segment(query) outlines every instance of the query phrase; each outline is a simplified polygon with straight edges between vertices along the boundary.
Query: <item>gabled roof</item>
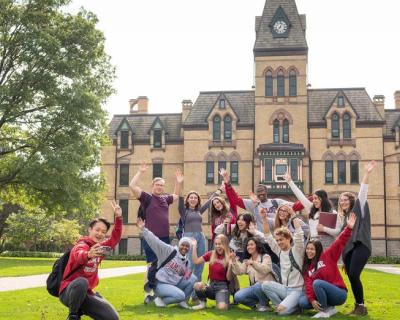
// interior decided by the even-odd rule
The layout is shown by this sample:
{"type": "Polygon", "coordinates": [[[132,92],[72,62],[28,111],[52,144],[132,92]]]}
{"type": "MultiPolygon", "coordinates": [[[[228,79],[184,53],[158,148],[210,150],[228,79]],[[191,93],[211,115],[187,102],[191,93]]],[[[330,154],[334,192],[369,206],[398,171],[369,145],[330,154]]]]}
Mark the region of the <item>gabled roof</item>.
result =
{"type": "Polygon", "coordinates": [[[396,109],[385,109],[385,116],[386,124],[384,129],[384,135],[390,136],[394,135],[394,132],[392,130],[398,125],[400,125],[400,110],[396,109]]]}
{"type": "Polygon", "coordinates": [[[134,129],[126,118],[125,116],[120,122],[118,126],[115,131],[115,135],[117,135],[119,130],[128,130],[132,132],[133,133],[135,133],[135,129],[134,129]]]}
{"type": "Polygon", "coordinates": [[[337,99],[339,96],[343,96],[344,99],[348,104],[357,116],[357,119],[359,119],[359,116],[356,109],[353,107],[351,103],[342,89],[339,89],[336,94],[329,106],[329,107],[326,111],[326,112],[324,116],[324,120],[325,119],[327,114],[328,114],[330,109],[337,106],[337,99]]]}
{"type": "Polygon", "coordinates": [[[340,91],[344,93],[349,102],[359,117],[356,122],[381,122],[382,126],[384,121],[364,88],[334,88],[330,89],[308,89],[308,121],[309,125],[321,124],[325,123],[324,118],[333,101],[340,91]]]}
{"type": "Polygon", "coordinates": [[[208,116],[219,98],[223,93],[232,109],[238,117],[238,121],[237,126],[254,126],[254,107],[255,101],[254,90],[248,91],[220,91],[200,92],[200,93],[184,123],[183,126],[196,127],[208,127],[208,116]]]}
{"type": "Polygon", "coordinates": [[[166,143],[170,142],[183,141],[183,137],[181,135],[182,117],[181,113],[173,114],[126,114],[114,115],[109,125],[109,135],[111,139],[116,139],[116,130],[125,117],[128,122],[134,130],[134,143],[137,142],[150,143],[150,137],[149,130],[152,126],[156,119],[159,118],[163,125],[167,134],[166,135],[166,143]]]}
{"type": "Polygon", "coordinates": [[[168,134],[168,130],[167,129],[164,125],[162,121],[159,116],[156,116],[156,117],[150,127],[148,131],[149,135],[151,131],[151,130],[156,129],[165,130],[165,133],[168,134]]]}
{"type": "Polygon", "coordinates": [[[295,0],[266,0],[263,13],[260,19],[256,19],[256,24],[258,21],[258,26],[256,26],[256,39],[254,47],[254,52],[255,56],[264,55],[272,55],[278,51],[280,55],[283,52],[291,52],[291,54],[303,54],[307,53],[308,48],[305,36],[305,19],[299,15],[296,5],[295,0]],[[287,16],[291,26],[290,27],[288,37],[284,38],[274,38],[271,29],[271,23],[275,14],[279,7],[281,7],[287,16]]]}

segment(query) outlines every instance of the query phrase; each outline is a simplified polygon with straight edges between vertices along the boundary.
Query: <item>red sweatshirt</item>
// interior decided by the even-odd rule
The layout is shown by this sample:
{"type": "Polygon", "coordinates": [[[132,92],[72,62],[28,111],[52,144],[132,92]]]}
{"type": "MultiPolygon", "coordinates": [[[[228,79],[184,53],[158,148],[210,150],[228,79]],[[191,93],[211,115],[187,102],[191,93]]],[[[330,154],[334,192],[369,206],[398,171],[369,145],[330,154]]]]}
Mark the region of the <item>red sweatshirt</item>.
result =
{"type": "MultiPolygon", "coordinates": [[[[230,225],[236,223],[237,213],[237,202],[234,201],[233,198],[231,199],[230,195],[227,190],[225,190],[227,196],[229,201],[230,206],[230,210],[228,214],[231,218],[229,225],[228,223],[228,228],[230,228],[230,225]]],[[[223,223],[224,219],[217,217],[214,221],[211,226],[212,237],[212,241],[214,240],[215,236],[215,228],[221,224],[223,223]]],[[[236,192],[235,192],[231,186],[225,183],[225,188],[230,187],[236,195],[237,196],[236,192]]]]}
{"type": "MultiPolygon", "coordinates": [[[[98,276],[98,268],[104,257],[103,256],[95,257],[91,259],[88,259],[88,252],[93,245],[96,244],[93,240],[86,236],[80,238],[75,246],[72,248],[68,262],[63,275],[63,279],[61,283],[59,293],[61,294],[66,287],[74,280],[79,277],[83,277],[87,279],[89,283],[88,293],[93,294],[93,290],[97,285],[99,281],[98,276]],[[79,268],[71,274],[70,271],[79,268]],[[67,274],[69,276],[65,278],[67,274]]],[[[109,246],[113,248],[117,245],[120,240],[122,232],[122,217],[116,217],[114,226],[112,232],[111,237],[99,244],[102,246],[109,246]]]]}
{"type": "Polygon", "coordinates": [[[246,209],[242,198],[238,196],[237,192],[234,189],[231,184],[226,184],[225,182],[225,192],[229,201],[231,208],[234,207],[237,212],[237,206],[238,206],[243,209],[246,209]]]}
{"type": "Polygon", "coordinates": [[[306,273],[304,274],[305,292],[310,303],[314,300],[317,300],[313,288],[313,280],[323,280],[343,289],[347,289],[345,284],[339,271],[337,264],[345,245],[350,238],[352,233],[352,229],[346,227],[341,233],[336,240],[332,243],[330,247],[325,250],[322,254],[317,264],[317,269],[315,272],[314,269],[315,265],[310,265],[306,273]]]}

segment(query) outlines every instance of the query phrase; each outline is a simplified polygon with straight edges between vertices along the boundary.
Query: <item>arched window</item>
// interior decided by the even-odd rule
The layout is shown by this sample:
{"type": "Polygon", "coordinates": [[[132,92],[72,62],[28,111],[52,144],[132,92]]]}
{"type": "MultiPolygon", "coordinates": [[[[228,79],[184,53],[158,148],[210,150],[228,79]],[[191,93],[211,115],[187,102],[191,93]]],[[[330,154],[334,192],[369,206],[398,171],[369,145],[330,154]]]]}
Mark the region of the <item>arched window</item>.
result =
{"type": "Polygon", "coordinates": [[[265,96],[269,97],[272,96],[273,96],[273,76],[271,71],[267,71],[265,78],[265,96]]]}
{"type": "Polygon", "coordinates": [[[295,71],[293,70],[292,69],[289,73],[289,96],[297,96],[297,76],[295,71]]]}
{"type": "Polygon", "coordinates": [[[351,119],[349,114],[347,113],[345,113],[343,117],[343,138],[348,139],[352,138],[351,137],[351,119]]]}
{"type": "Polygon", "coordinates": [[[286,118],[283,122],[283,140],[282,138],[283,143],[289,143],[289,122],[286,118]]]}
{"type": "Polygon", "coordinates": [[[280,97],[284,97],[285,95],[285,83],[284,74],[282,70],[281,69],[278,73],[277,78],[277,96],[280,97]]]}
{"type": "Polygon", "coordinates": [[[279,137],[279,133],[280,127],[279,120],[275,119],[277,120],[274,120],[273,125],[273,142],[275,143],[279,143],[280,138],[279,137]]]}
{"type": "Polygon", "coordinates": [[[216,141],[220,141],[221,139],[221,118],[219,116],[215,116],[213,120],[213,140],[216,141]]]}
{"type": "Polygon", "coordinates": [[[228,114],[224,119],[224,140],[232,140],[232,120],[230,116],[228,114]]]}
{"type": "Polygon", "coordinates": [[[338,114],[334,113],[332,116],[331,123],[331,134],[332,138],[336,139],[340,138],[340,131],[339,122],[339,118],[338,114]]]}

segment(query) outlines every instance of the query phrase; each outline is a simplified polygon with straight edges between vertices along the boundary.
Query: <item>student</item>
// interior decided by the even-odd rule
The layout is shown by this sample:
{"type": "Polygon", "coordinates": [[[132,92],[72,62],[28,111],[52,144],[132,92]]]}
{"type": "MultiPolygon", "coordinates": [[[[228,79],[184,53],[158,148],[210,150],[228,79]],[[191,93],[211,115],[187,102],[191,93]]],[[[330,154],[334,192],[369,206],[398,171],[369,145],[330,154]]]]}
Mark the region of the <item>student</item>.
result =
{"type": "Polygon", "coordinates": [[[311,201],[305,196],[292,180],[290,174],[287,172],[284,178],[292,190],[295,195],[301,202],[305,209],[305,215],[308,220],[309,226],[310,238],[318,238],[322,243],[324,248],[327,248],[333,241],[340,232],[344,223],[337,214],[336,224],[335,228],[329,228],[319,223],[320,212],[330,212],[336,214],[336,212],[333,208],[331,203],[328,198],[327,191],[320,189],[315,191],[312,196],[313,200],[311,201]],[[318,235],[318,232],[324,232],[328,235],[318,235]]]}
{"type": "MultiPolygon", "coordinates": [[[[192,238],[197,241],[197,256],[202,256],[206,251],[206,240],[202,228],[202,214],[208,209],[213,198],[221,195],[223,189],[219,189],[213,193],[209,199],[201,206],[201,199],[199,195],[196,191],[190,191],[185,198],[181,196],[179,198],[179,203],[178,207],[180,216],[184,223],[184,228],[183,237],[192,238]]],[[[190,250],[188,254],[189,261],[192,268],[193,272],[197,279],[201,280],[204,264],[193,265],[192,260],[192,254],[190,250]]],[[[196,297],[193,292],[192,299],[196,300],[196,297]]]]}
{"type": "Polygon", "coordinates": [[[360,276],[371,254],[371,221],[369,208],[367,199],[369,174],[372,172],[376,165],[376,161],[372,161],[365,166],[365,173],[360,188],[357,201],[351,193],[344,193],[339,196],[339,212],[343,212],[346,222],[351,212],[355,212],[357,219],[353,231],[351,239],[347,243],[344,249],[342,256],[344,264],[351,286],[355,301],[355,308],[349,313],[359,316],[363,316],[368,314],[367,309],[364,304],[364,298],[363,287],[360,276]]]}
{"type": "Polygon", "coordinates": [[[182,307],[188,309],[187,301],[192,293],[194,284],[197,280],[195,276],[191,272],[187,254],[189,252],[191,244],[191,239],[183,237],[179,242],[178,247],[174,247],[162,241],[149,230],[145,226],[145,222],[139,218],[137,220],[137,224],[141,231],[143,237],[155,254],[158,261],[157,266],[159,268],[163,262],[167,259],[174,250],[177,251],[175,256],[156,273],[156,286],[154,290],[156,296],[154,300],[156,306],[160,307],[164,307],[170,304],[177,304],[182,307]]]}
{"type": "Polygon", "coordinates": [[[263,240],[264,234],[255,228],[255,223],[253,215],[249,213],[242,213],[237,217],[236,224],[223,224],[216,227],[215,232],[217,234],[224,234],[230,237],[229,247],[235,254],[239,259],[241,263],[245,257],[246,251],[246,243],[248,238],[253,237],[258,237],[263,240]]]}
{"type": "Polygon", "coordinates": [[[351,237],[353,228],[356,221],[356,216],[353,212],[347,221],[347,227],[342,231],[337,239],[324,252],[321,242],[316,239],[312,239],[307,243],[306,250],[304,257],[304,264],[302,269],[305,283],[305,294],[299,300],[299,306],[303,309],[309,309],[313,308],[319,312],[312,318],[328,318],[337,313],[335,306],[345,303],[347,296],[347,289],[337,265],[339,259],[346,244],[351,237]]]}
{"type": "Polygon", "coordinates": [[[200,301],[200,304],[191,308],[194,310],[204,309],[206,306],[206,298],[216,300],[216,305],[217,309],[222,310],[228,309],[229,301],[229,288],[228,283],[231,279],[231,269],[229,266],[229,259],[230,261],[229,252],[228,239],[225,235],[221,234],[215,237],[214,242],[214,250],[206,252],[203,256],[198,257],[195,249],[197,244],[195,240],[192,241],[193,246],[192,257],[194,265],[206,262],[209,262],[209,283],[197,282],[194,286],[195,292],[200,301]]]}
{"type": "Polygon", "coordinates": [[[237,303],[243,304],[251,308],[256,308],[256,310],[262,312],[271,310],[269,306],[268,307],[269,300],[263,291],[261,286],[264,281],[275,281],[272,271],[272,262],[270,256],[264,252],[264,247],[258,238],[248,238],[246,242],[246,259],[241,263],[233,251],[230,255],[230,263],[232,266],[232,272],[236,275],[247,274],[249,278],[250,286],[239,290],[234,296],[234,301],[237,303]]]}
{"type": "Polygon", "coordinates": [[[106,252],[114,248],[120,240],[122,231],[122,210],[113,200],[112,205],[115,215],[115,221],[110,239],[105,239],[107,233],[110,228],[110,223],[106,220],[102,218],[98,218],[90,222],[88,230],[88,236],[81,237],[71,251],[69,260],[66,266],[60,286],[59,298],[62,303],[69,308],[68,320],[79,320],[83,314],[97,320],[112,320],[119,319],[118,314],[112,305],[98,293],[94,293],[94,288],[99,284],[98,272],[98,268],[102,261],[106,252]]]}
{"type": "Polygon", "coordinates": [[[282,283],[267,281],[262,284],[263,291],[276,307],[276,312],[280,315],[286,315],[294,313],[297,309],[299,299],[302,293],[302,289],[304,282],[301,272],[304,256],[304,236],[299,217],[293,220],[295,231],[292,239],[292,233],[286,227],[282,227],[274,231],[275,239],[270,231],[269,224],[266,211],[261,210],[266,240],[272,249],[279,258],[281,273],[282,283]],[[293,247],[291,244],[293,239],[293,247]]]}
{"type": "Polygon", "coordinates": [[[215,230],[219,225],[227,224],[229,227],[231,224],[235,224],[237,215],[236,205],[232,203],[229,207],[224,198],[217,196],[212,199],[210,210],[211,212],[211,228],[212,240],[214,240],[216,235],[215,230]]]}
{"type": "MultiPolygon", "coordinates": [[[[277,213],[274,220],[273,226],[273,230],[283,227],[287,227],[292,234],[293,235],[295,231],[293,224],[293,220],[296,216],[295,212],[292,207],[286,204],[283,205],[278,207],[277,213]]],[[[309,234],[309,226],[305,222],[300,219],[301,228],[302,228],[304,235],[305,242],[308,238],[309,234]]],[[[269,219],[270,223],[270,229],[271,227],[271,219],[269,219]]]]}

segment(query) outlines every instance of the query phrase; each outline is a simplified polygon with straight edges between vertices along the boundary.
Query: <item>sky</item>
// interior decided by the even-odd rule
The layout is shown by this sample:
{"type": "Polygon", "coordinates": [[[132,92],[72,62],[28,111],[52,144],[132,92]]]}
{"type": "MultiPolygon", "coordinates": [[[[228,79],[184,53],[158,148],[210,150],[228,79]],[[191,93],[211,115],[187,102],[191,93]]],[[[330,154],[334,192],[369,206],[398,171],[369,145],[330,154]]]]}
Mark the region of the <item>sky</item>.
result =
{"type": "MultiPolygon", "coordinates": [[[[128,100],[143,96],[149,97],[149,113],[166,113],[181,112],[181,102],[185,99],[195,101],[200,91],[250,90],[253,84],[253,47],[255,39],[254,22],[255,16],[261,14],[266,0],[74,0],[69,9],[73,12],[82,7],[95,13],[99,19],[98,28],[104,32],[106,40],[106,50],[116,68],[117,77],[114,83],[116,94],[110,97],[105,105],[110,117],[114,114],[124,114],[129,112],[128,100]]],[[[307,27],[306,36],[309,49],[308,64],[308,83],[314,88],[365,87],[371,98],[377,94],[386,96],[385,108],[394,108],[393,92],[400,89],[400,1],[396,0],[296,0],[298,12],[307,16],[307,27]]]]}

